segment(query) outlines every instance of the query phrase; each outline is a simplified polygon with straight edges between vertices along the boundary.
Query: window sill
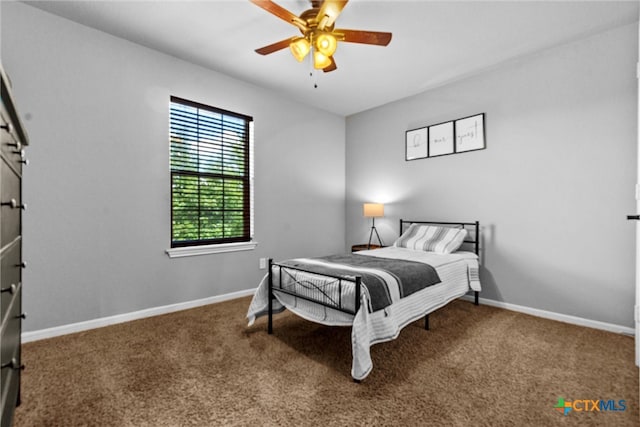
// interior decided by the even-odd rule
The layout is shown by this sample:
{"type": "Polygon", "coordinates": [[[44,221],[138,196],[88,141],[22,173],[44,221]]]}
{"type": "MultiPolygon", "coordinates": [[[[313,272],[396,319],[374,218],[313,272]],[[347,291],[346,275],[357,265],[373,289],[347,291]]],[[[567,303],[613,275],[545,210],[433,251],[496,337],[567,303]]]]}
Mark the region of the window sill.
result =
{"type": "Polygon", "coordinates": [[[258,242],[254,241],[249,242],[231,243],[209,245],[195,246],[172,248],[166,250],[167,255],[171,258],[184,257],[210,254],[252,250],[257,246],[258,242]]]}

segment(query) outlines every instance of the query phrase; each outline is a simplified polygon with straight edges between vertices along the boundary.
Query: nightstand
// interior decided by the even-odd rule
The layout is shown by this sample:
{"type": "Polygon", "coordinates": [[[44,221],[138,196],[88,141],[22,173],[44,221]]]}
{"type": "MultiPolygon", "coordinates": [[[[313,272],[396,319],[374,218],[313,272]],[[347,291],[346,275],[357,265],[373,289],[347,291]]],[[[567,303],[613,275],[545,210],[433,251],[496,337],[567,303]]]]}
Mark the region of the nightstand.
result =
{"type": "Polygon", "coordinates": [[[372,245],[362,244],[356,244],[358,245],[353,245],[351,249],[353,253],[354,252],[361,251],[361,250],[376,249],[382,248],[383,246],[371,244],[372,245]]]}

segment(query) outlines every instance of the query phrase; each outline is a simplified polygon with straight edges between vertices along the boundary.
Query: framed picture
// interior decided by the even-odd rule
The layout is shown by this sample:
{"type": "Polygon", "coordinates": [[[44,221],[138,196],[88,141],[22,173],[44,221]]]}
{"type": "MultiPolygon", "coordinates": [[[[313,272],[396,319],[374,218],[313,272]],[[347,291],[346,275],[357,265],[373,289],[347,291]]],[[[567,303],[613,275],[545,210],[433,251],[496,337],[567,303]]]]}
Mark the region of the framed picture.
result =
{"type": "Polygon", "coordinates": [[[454,154],[454,125],[453,121],[447,122],[435,125],[429,126],[428,132],[429,150],[429,157],[433,157],[450,154],[454,154]]]}
{"type": "Polygon", "coordinates": [[[455,152],[462,152],[485,149],[484,113],[480,114],[460,119],[455,121],[455,152]]]}
{"type": "Polygon", "coordinates": [[[407,161],[416,159],[425,158],[428,156],[428,127],[405,131],[405,152],[407,161]]]}

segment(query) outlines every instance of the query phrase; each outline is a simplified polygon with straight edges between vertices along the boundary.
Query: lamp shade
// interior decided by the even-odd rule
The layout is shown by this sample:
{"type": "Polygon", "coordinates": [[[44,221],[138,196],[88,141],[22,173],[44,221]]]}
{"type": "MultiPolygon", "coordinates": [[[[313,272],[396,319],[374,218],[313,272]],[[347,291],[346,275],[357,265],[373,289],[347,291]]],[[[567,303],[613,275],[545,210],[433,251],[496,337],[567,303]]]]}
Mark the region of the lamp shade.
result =
{"type": "Polygon", "coordinates": [[[314,53],[314,68],[319,69],[323,69],[331,65],[331,59],[317,50],[315,50],[314,53]]]}
{"type": "Polygon", "coordinates": [[[304,37],[300,37],[295,39],[291,42],[289,46],[292,53],[296,60],[300,62],[306,57],[310,50],[310,44],[304,37]]]}
{"type": "Polygon", "coordinates": [[[322,33],[316,37],[315,42],[315,46],[318,51],[327,57],[331,56],[335,53],[337,46],[337,41],[335,37],[329,33],[322,33]]]}
{"type": "Polygon", "coordinates": [[[384,205],[380,203],[364,203],[363,208],[364,217],[383,217],[384,215],[384,205]]]}

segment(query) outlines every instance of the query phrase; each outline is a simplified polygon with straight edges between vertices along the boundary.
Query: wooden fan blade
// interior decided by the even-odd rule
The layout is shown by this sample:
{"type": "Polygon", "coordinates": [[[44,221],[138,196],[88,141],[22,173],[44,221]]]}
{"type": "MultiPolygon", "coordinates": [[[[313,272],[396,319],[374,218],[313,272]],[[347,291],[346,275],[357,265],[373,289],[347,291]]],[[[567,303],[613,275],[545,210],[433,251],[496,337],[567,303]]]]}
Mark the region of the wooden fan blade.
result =
{"type": "Polygon", "coordinates": [[[270,0],[249,0],[254,4],[272,14],[294,25],[304,31],[308,29],[306,22],[286,9],[270,0]]]}
{"type": "Polygon", "coordinates": [[[345,42],[369,44],[385,46],[388,45],[392,37],[392,33],[384,32],[342,29],[336,29],[332,32],[338,39],[345,42]]]}
{"type": "Polygon", "coordinates": [[[295,39],[295,37],[285,39],[269,45],[262,47],[254,51],[262,55],[266,55],[288,47],[289,47],[291,41],[295,39]]]}
{"type": "Polygon", "coordinates": [[[332,55],[331,57],[328,58],[331,60],[331,64],[323,69],[324,73],[333,71],[337,69],[337,65],[332,55]]]}
{"type": "Polygon", "coordinates": [[[319,11],[317,16],[318,28],[319,30],[323,30],[327,27],[332,27],[334,23],[338,16],[346,5],[349,0],[325,0],[322,4],[319,11]]]}

